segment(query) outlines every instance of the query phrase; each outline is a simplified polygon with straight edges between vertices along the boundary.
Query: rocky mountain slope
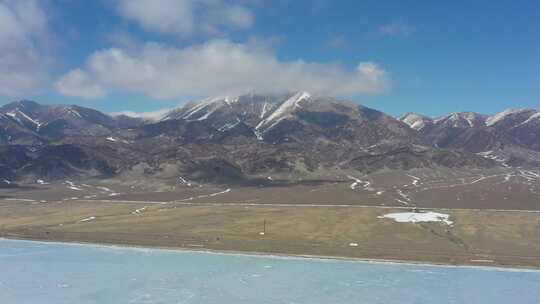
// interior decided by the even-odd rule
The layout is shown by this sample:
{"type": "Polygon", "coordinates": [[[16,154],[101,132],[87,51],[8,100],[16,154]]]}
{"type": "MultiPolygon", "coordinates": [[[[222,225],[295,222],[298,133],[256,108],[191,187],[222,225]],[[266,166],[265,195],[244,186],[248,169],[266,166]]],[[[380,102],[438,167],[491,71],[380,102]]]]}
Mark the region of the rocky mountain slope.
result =
{"type": "Polygon", "coordinates": [[[487,158],[495,160],[504,165],[520,165],[528,163],[537,167],[540,159],[540,112],[533,109],[516,110],[510,109],[492,116],[483,115],[469,112],[455,113],[439,118],[433,119],[410,112],[399,119],[403,122],[417,130],[420,136],[426,143],[435,147],[460,150],[478,154],[487,158]]]}
{"type": "Polygon", "coordinates": [[[73,136],[103,136],[108,135],[119,126],[118,121],[111,117],[95,110],[78,106],[66,106],[62,105],[56,106],[46,106],[30,101],[21,101],[8,104],[0,108],[0,118],[8,127],[3,127],[0,131],[3,131],[0,136],[4,143],[15,144],[37,143],[49,140],[58,140],[73,136]]]}
{"type": "Polygon", "coordinates": [[[327,97],[314,96],[305,92],[277,95],[248,95],[215,97],[189,103],[164,115],[161,120],[151,122],[125,116],[109,116],[98,111],[78,106],[44,105],[29,101],[14,102],[0,108],[0,180],[16,180],[59,179],[69,176],[90,177],[104,177],[119,176],[138,178],[150,177],[168,179],[185,178],[215,182],[243,182],[276,174],[287,179],[329,177],[353,171],[368,172],[387,170],[421,168],[481,168],[533,164],[540,149],[540,114],[534,110],[507,111],[491,117],[473,113],[457,113],[436,119],[410,113],[399,119],[354,103],[327,97]]]}

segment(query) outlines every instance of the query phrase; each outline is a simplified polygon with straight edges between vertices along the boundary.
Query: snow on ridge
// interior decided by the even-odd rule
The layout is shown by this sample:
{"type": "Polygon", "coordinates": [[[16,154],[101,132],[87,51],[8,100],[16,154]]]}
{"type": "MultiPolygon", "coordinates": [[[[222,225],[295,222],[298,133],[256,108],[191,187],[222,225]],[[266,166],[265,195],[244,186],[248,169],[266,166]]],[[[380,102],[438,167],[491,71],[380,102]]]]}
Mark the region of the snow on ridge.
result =
{"type": "MultiPolygon", "coordinates": [[[[196,104],[188,110],[186,114],[181,118],[186,119],[188,119],[200,111],[213,104],[215,104],[220,101],[222,101],[229,105],[230,105],[230,101],[228,96],[222,97],[224,96],[219,96],[221,97],[212,97],[204,99],[196,104]]],[[[207,118],[213,111],[207,113],[202,117],[197,120],[203,120],[207,118]]],[[[219,105],[218,107],[214,109],[215,112],[215,109],[219,108],[219,105]]]]}
{"type": "Polygon", "coordinates": [[[259,117],[261,119],[263,119],[266,113],[267,113],[267,108],[268,104],[269,103],[265,102],[262,109],[261,113],[259,117]]]}
{"type": "Polygon", "coordinates": [[[209,116],[215,112],[215,109],[214,109],[210,111],[209,111],[202,116],[197,119],[197,121],[201,121],[206,120],[209,116]]]}
{"type": "Polygon", "coordinates": [[[123,139],[119,139],[111,136],[107,137],[106,138],[107,141],[116,143],[119,142],[126,144],[128,144],[132,143],[128,141],[123,139]]]}
{"type": "Polygon", "coordinates": [[[237,103],[239,101],[239,97],[231,98],[228,96],[224,98],[224,101],[227,105],[232,106],[232,104],[237,103]]]}
{"type": "Polygon", "coordinates": [[[493,150],[488,150],[490,151],[485,151],[477,153],[477,155],[484,156],[488,156],[492,154],[493,154],[493,150]]]}
{"type": "Polygon", "coordinates": [[[28,115],[19,109],[17,107],[17,113],[21,114],[25,119],[33,123],[38,129],[41,125],[42,124],[38,121],[32,118],[28,115]]]}
{"type": "Polygon", "coordinates": [[[311,96],[308,92],[302,91],[304,92],[299,92],[294,95],[281,104],[271,115],[259,122],[259,124],[254,128],[257,130],[266,125],[273,123],[269,128],[271,128],[275,125],[280,121],[285,118],[296,108],[301,107],[300,102],[311,98],[311,96]]]}
{"type": "Polygon", "coordinates": [[[448,120],[455,121],[457,120],[457,116],[456,118],[457,113],[452,113],[447,115],[439,117],[433,120],[434,123],[437,124],[441,122],[442,121],[448,120]]]}
{"type": "Polygon", "coordinates": [[[253,129],[253,131],[257,139],[257,140],[262,141],[264,140],[264,138],[262,134],[257,129],[253,129]]]}
{"type": "Polygon", "coordinates": [[[527,124],[528,123],[534,120],[538,120],[540,117],[540,112],[539,112],[532,114],[528,119],[516,126],[514,127],[516,127],[527,124]]]}
{"type": "Polygon", "coordinates": [[[399,119],[413,129],[417,130],[418,131],[422,129],[426,126],[426,121],[429,121],[430,119],[426,117],[419,114],[413,113],[408,113],[399,119]]]}
{"type": "Polygon", "coordinates": [[[499,122],[503,120],[507,117],[514,114],[520,113],[526,111],[526,110],[521,109],[515,110],[517,109],[507,109],[502,112],[501,112],[489,117],[486,121],[486,126],[492,126],[499,122]]]}
{"type": "MultiPolygon", "coordinates": [[[[428,117],[414,113],[408,113],[402,116],[399,120],[405,123],[414,129],[419,130],[425,127],[426,121],[431,121],[436,124],[447,121],[452,122],[455,127],[459,126],[459,122],[463,121],[468,124],[469,127],[473,127],[481,125],[492,126],[512,115],[530,111],[530,109],[507,109],[503,111],[488,117],[482,115],[474,112],[456,112],[436,118],[432,120],[428,117]]],[[[525,124],[540,118],[540,112],[535,111],[529,118],[518,125],[517,126],[525,124]]]]}
{"type": "Polygon", "coordinates": [[[17,117],[16,113],[12,112],[7,112],[6,115],[17,121],[20,124],[22,124],[22,122],[18,116],[17,117]]]}
{"type": "Polygon", "coordinates": [[[448,121],[453,122],[453,127],[460,127],[460,121],[465,121],[469,127],[474,127],[476,126],[475,122],[478,118],[483,116],[473,112],[455,112],[448,115],[440,117],[434,120],[433,122],[437,124],[443,121],[448,121]]]}
{"type": "Polygon", "coordinates": [[[425,125],[424,121],[417,121],[410,126],[410,127],[416,130],[420,130],[424,128],[425,126],[425,125]]]}
{"type": "Polygon", "coordinates": [[[224,125],[217,130],[220,132],[224,132],[234,128],[235,127],[241,123],[241,120],[237,118],[236,117],[236,121],[231,123],[228,123],[224,125]]]}
{"type": "Polygon", "coordinates": [[[474,121],[477,117],[477,114],[476,114],[472,112],[464,112],[463,114],[462,112],[460,116],[465,119],[468,123],[470,127],[474,127],[475,126],[474,121]]]}
{"type": "MultiPolygon", "coordinates": [[[[47,124],[48,123],[42,123],[36,119],[33,118],[18,108],[17,108],[13,111],[11,111],[4,114],[6,115],[17,121],[19,124],[23,125],[23,120],[22,122],[21,117],[26,121],[28,121],[34,125],[37,130],[38,130],[43,126],[47,124]]],[[[6,117],[3,114],[2,117],[6,117]]]]}
{"type": "Polygon", "coordinates": [[[15,116],[16,118],[16,114],[15,113],[10,111],[11,112],[7,112],[6,115],[14,118],[15,116]]]}
{"type": "MultiPolygon", "coordinates": [[[[191,121],[203,121],[211,117],[215,112],[224,107],[231,107],[240,102],[243,95],[233,97],[231,96],[222,95],[220,96],[209,97],[198,101],[193,101],[184,105],[180,108],[174,109],[163,115],[159,120],[163,121],[176,118],[191,121]]],[[[265,101],[260,109],[258,116],[262,121],[259,121],[258,126],[261,127],[281,118],[280,116],[285,116],[292,110],[297,107],[301,107],[300,103],[304,100],[308,99],[312,97],[309,93],[302,91],[304,92],[298,92],[284,102],[276,103],[280,105],[276,108],[273,102],[265,101]]],[[[249,94],[253,97],[253,93],[249,94]]]]}
{"type": "Polygon", "coordinates": [[[81,114],[77,111],[72,108],[73,107],[70,107],[66,108],[66,111],[71,114],[77,117],[82,118],[81,114]]]}

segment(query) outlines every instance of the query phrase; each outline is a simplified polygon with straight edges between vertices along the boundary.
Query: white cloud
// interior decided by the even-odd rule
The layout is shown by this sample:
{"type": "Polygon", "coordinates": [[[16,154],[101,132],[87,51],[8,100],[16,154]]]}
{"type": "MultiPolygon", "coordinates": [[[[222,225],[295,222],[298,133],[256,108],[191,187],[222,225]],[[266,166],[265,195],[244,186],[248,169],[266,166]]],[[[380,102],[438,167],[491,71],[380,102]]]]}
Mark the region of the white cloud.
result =
{"type": "Polygon", "coordinates": [[[0,0],[0,95],[11,96],[17,96],[35,91],[42,85],[46,77],[45,72],[46,59],[41,49],[40,43],[47,37],[47,18],[42,8],[37,0],[0,0]]]}
{"type": "Polygon", "coordinates": [[[68,96],[74,96],[91,99],[103,97],[105,96],[105,90],[97,83],[89,77],[87,73],[79,69],[75,69],[66,74],[63,78],[56,83],[56,89],[62,94],[68,96]]]}
{"type": "Polygon", "coordinates": [[[160,119],[168,113],[174,109],[172,108],[164,108],[166,109],[162,109],[153,111],[145,112],[123,111],[111,113],[114,116],[123,115],[131,117],[147,119],[147,120],[151,120],[155,121],[160,119]]]}
{"type": "Polygon", "coordinates": [[[404,23],[398,22],[393,22],[395,23],[390,23],[379,27],[378,32],[379,34],[389,36],[409,36],[414,33],[416,32],[416,28],[413,26],[404,23]]]}
{"type": "Polygon", "coordinates": [[[252,12],[245,6],[234,4],[230,4],[229,1],[219,0],[116,0],[117,4],[117,9],[121,15],[127,19],[137,22],[141,27],[148,31],[176,35],[182,37],[187,37],[196,32],[202,32],[210,34],[220,33],[224,30],[236,30],[249,28],[253,23],[254,17],[252,12]]]}
{"type": "Polygon", "coordinates": [[[373,62],[360,63],[355,70],[349,70],[338,64],[299,61],[282,61],[277,58],[271,49],[260,44],[240,44],[222,40],[213,40],[203,44],[182,48],[175,48],[155,43],[147,43],[137,48],[128,49],[112,48],[95,52],[88,59],[85,67],[81,70],[74,70],[62,77],[57,83],[57,88],[61,93],[72,96],[91,97],[100,97],[104,92],[114,90],[142,93],[155,98],[172,98],[177,97],[244,93],[250,91],[273,93],[287,91],[306,90],[316,94],[345,96],[350,95],[378,93],[385,90],[388,83],[385,71],[373,62]]]}

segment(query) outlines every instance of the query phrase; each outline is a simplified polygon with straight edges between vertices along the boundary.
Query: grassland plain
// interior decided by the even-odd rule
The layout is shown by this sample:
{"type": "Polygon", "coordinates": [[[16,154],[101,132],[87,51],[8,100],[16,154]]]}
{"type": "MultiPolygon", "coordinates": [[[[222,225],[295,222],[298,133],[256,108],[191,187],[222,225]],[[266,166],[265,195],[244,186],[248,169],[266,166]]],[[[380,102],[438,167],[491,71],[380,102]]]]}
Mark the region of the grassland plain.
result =
{"type": "Polygon", "coordinates": [[[211,205],[202,203],[194,205],[176,204],[156,204],[86,201],[38,203],[33,202],[0,202],[0,236],[11,238],[149,246],[206,250],[238,251],[280,254],[395,260],[452,264],[463,264],[532,267],[540,267],[540,212],[513,211],[446,209],[439,211],[449,215],[454,224],[450,226],[442,223],[398,223],[390,219],[381,219],[377,217],[392,212],[399,212],[404,210],[392,207],[286,206],[271,206],[211,205]]]}

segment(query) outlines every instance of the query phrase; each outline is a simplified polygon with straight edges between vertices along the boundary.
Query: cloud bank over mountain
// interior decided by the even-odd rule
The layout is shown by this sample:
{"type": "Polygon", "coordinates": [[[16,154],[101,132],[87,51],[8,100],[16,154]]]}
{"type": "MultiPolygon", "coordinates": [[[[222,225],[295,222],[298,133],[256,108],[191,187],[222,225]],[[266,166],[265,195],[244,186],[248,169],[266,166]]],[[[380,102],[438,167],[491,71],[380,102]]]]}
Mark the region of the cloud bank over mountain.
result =
{"type": "Polygon", "coordinates": [[[15,97],[34,92],[42,86],[46,77],[46,69],[47,59],[43,45],[48,35],[48,21],[43,8],[41,2],[32,0],[4,0],[0,2],[0,95],[15,97]]]}
{"type": "Polygon", "coordinates": [[[142,93],[155,98],[168,98],[189,95],[206,95],[237,94],[250,91],[269,93],[294,91],[300,88],[317,94],[334,95],[351,95],[380,93],[388,87],[388,78],[386,72],[374,62],[360,62],[356,69],[350,70],[336,63],[307,62],[302,60],[284,61],[279,59],[270,48],[254,43],[236,43],[226,40],[212,40],[205,43],[182,48],[178,48],[159,43],[146,43],[136,48],[112,48],[95,52],[90,56],[82,69],[74,69],[62,77],[56,84],[58,91],[64,95],[98,99],[113,90],[119,90],[142,93]]]}

